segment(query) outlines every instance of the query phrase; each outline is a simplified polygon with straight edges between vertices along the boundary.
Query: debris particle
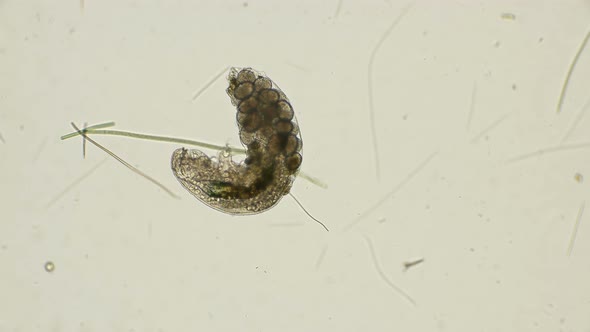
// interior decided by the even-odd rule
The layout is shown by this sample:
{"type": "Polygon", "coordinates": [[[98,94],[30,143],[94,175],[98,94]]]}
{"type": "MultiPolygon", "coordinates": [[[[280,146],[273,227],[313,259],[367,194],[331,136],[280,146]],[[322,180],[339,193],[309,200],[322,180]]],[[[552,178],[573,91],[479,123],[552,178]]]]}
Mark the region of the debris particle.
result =
{"type": "Polygon", "coordinates": [[[572,232],[569,245],[567,251],[567,256],[570,256],[574,245],[581,219],[584,211],[585,203],[586,202],[582,202],[581,206],[580,206],[574,226],[574,228],[572,232]]]}
{"type": "Polygon", "coordinates": [[[339,16],[341,9],[343,0],[339,0],[337,4],[336,10],[335,11],[334,18],[337,18],[339,16]]]}
{"type": "Polygon", "coordinates": [[[416,259],[408,261],[407,261],[403,263],[404,267],[404,271],[406,271],[410,268],[423,262],[424,262],[424,258],[418,258],[420,259],[416,259]]]}
{"type": "Polygon", "coordinates": [[[54,263],[50,261],[49,261],[45,263],[44,267],[45,271],[50,273],[54,271],[55,267],[54,263]]]}
{"type": "Polygon", "coordinates": [[[507,160],[508,163],[512,163],[535,157],[538,157],[550,153],[560,152],[573,150],[580,149],[585,149],[590,148],[590,143],[579,143],[577,144],[564,144],[557,146],[550,147],[538,150],[534,152],[521,155],[507,160]]]}
{"type": "Polygon", "coordinates": [[[475,143],[480,139],[490,132],[493,129],[500,124],[509,116],[510,116],[510,113],[506,114],[495,121],[489,126],[480,132],[480,133],[473,137],[473,138],[470,143],[475,143]]]}
{"type": "Polygon", "coordinates": [[[404,8],[382,35],[373,49],[370,55],[367,72],[368,84],[368,99],[369,103],[368,107],[369,119],[374,158],[375,172],[378,181],[380,178],[380,166],[379,149],[377,137],[374,103],[373,84],[374,61],[378,52],[381,47],[391,34],[394,29],[411,8],[413,5],[409,5],[404,8]]]}
{"type": "Polygon", "coordinates": [[[328,249],[328,246],[324,246],[324,247],[320,253],[317,260],[316,259],[315,270],[318,271],[320,266],[323,262],[328,249]]]}
{"type": "Polygon", "coordinates": [[[557,107],[557,113],[560,113],[566,93],[567,88],[573,71],[575,67],[582,52],[586,46],[590,37],[590,31],[588,31],[585,36],[578,48],[578,49],[568,69],[561,91],[559,97],[557,107]]]}
{"type": "Polygon", "coordinates": [[[576,173],[574,176],[575,181],[579,183],[582,183],[583,181],[583,175],[579,173],[576,173]]]}
{"type": "Polygon", "coordinates": [[[477,81],[474,81],[472,89],[471,96],[470,107],[468,116],[467,121],[466,129],[468,130],[470,129],[471,123],[473,116],[475,108],[475,99],[477,91],[477,81]]]}
{"type": "Polygon", "coordinates": [[[67,186],[59,193],[54,196],[43,208],[48,209],[56,202],[67,193],[72,189],[74,188],[80,183],[87,178],[93,173],[109,159],[106,158],[91,168],[90,170],[79,177],[67,186]]]}
{"type": "Polygon", "coordinates": [[[229,69],[229,67],[225,67],[220,71],[215,75],[215,76],[211,78],[211,80],[207,82],[204,86],[193,95],[192,100],[194,101],[208,88],[220,77],[229,69]]]}
{"type": "Polygon", "coordinates": [[[507,20],[513,21],[517,18],[516,17],[514,14],[510,13],[502,13],[501,16],[502,19],[507,20]]]}
{"type": "Polygon", "coordinates": [[[364,219],[367,216],[379,207],[386,202],[400,190],[412,179],[437,155],[438,151],[434,152],[412,171],[400,182],[397,185],[374,204],[372,206],[361,213],[351,222],[342,228],[345,232],[349,230],[364,219]]]}
{"type": "Polygon", "coordinates": [[[414,299],[398,286],[391,281],[386,275],[379,264],[372,241],[365,235],[364,239],[368,247],[373,260],[374,267],[379,276],[390,288],[403,297],[409,302],[416,307],[416,303],[414,299]]]}

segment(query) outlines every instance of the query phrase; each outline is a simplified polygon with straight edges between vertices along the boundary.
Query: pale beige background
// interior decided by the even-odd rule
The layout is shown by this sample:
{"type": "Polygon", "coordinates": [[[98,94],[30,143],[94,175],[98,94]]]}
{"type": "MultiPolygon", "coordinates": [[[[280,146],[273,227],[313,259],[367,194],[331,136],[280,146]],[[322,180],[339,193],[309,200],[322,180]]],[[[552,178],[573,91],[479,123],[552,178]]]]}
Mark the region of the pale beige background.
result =
{"type": "Polygon", "coordinates": [[[566,252],[580,207],[589,197],[589,181],[576,182],[576,172],[590,178],[589,148],[547,153],[512,163],[511,158],[561,144],[573,124],[578,125],[564,144],[589,143],[590,117],[577,117],[589,97],[590,49],[583,53],[573,74],[561,114],[555,114],[558,97],[568,66],[590,26],[589,1],[414,1],[363,1],[32,1],[0,0],[0,311],[0,331],[590,331],[590,212],[583,213],[571,257],[566,252]],[[181,200],[170,199],[164,192],[110,159],[59,197],[66,188],[106,158],[104,153],[89,145],[87,158],[82,160],[80,140],[60,141],[59,136],[71,131],[70,123],[116,121],[119,129],[199,139],[214,143],[238,144],[234,115],[222,77],[193,102],[192,96],[226,66],[249,66],[266,72],[284,90],[294,104],[305,142],[303,170],[330,184],[326,191],[298,178],[292,191],[311,213],[331,227],[329,234],[307,217],[288,196],[267,213],[248,217],[227,216],[203,205],[182,189],[169,170],[169,156],[178,145],[99,136],[94,138],[180,194],[181,200]],[[392,22],[407,8],[406,14],[375,53],[372,79],[381,181],[376,178],[369,117],[368,66],[372,52],[392,22]],[[384,275],[415,299],[415,307],[392,289],[376,271],[375,257],[384,275]],[[403,262],[422,256],[426,261],[404,272],[403,262]],[[47,260],[56,264],[53,273],[43,270],[47,260]],[[421,169],[416,168],[430,156],[435,156],[421,169]],[[374,258],[365,239],[374,245],[374,258]],[[511,12],[515,19],[501,17],[511,12]]]}

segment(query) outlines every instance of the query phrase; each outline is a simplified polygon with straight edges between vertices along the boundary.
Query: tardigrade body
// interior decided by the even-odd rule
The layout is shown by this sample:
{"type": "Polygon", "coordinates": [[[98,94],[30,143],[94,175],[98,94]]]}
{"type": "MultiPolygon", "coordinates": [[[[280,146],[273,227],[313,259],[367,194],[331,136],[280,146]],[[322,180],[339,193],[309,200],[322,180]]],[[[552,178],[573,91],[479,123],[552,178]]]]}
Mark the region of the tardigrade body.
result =
{"type": "Polygon", "coordinates": [[[268,78],[250,68],[238,69],[232,68],[228,77],[229,85],[227,91],[233,105],[237,107],[236,118],[239,130],[240,140],[246,149],[246,158],[241,162],[234,162],[229,151],[221,151],[215,159],[198,150],[181,148],[174,151],[171,160],[171,167],[179,182],[198,199],[210,207],[229,214],[253,214],[262,212],[276,205],[283,196],[289,193],[302,162],[302,141],[293,109],[286,95],[268,78]]]}

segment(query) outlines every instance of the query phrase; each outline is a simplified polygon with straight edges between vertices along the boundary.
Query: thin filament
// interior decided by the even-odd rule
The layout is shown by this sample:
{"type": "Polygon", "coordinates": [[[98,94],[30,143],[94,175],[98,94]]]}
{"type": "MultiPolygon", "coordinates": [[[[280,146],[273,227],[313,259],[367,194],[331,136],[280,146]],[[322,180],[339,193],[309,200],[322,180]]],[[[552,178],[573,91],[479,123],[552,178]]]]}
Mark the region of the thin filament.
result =
{"type": "Polygon", "coordinates": [[[89,137],[85,132],[81,131],[72,121],[71,126],[76,130],[78,134],[82,136],[91,143],[118,161],[132,171],[138,174],[151,182],[159,187],[167,193],[174,198],[180,198],[177,195],[167,188],[162,184],[148,175],[131,165],[111,151],[106,148],[95,141],[89,137]]]}
{"type": "Polygon", "coordinates": [[[311,215],[303,206],[298,200],[292,193],[289,193],[289,194],[295,201],[304,212],[312,219],[318,223],[328,232],[329,232],[329,230],[324,223],[323,223],[311,215]]]}
{"type": "MultiPolygon", "coordinates": [[[[244,154],[246,153],[245,149],[228,146],[223,146],[187,139],[163,136],[143,134],[131,132],[115,130],[103,130],[102,128],[111,127],[115,125],[115,122],[108,122],[87,127],[85,130],[74,132],[61,136],[61,141],[85,134],[100,135],[110,135],[127,137],[140,139],[182,144],[210,149],[218,151],[228,151],[237,154],[244,154]]],[[[323,183],[322,181],[303,172],[299,172],[299,176],[315,185],[316,185],[324,189],[328,188],[327,184],[323,183]]]]}

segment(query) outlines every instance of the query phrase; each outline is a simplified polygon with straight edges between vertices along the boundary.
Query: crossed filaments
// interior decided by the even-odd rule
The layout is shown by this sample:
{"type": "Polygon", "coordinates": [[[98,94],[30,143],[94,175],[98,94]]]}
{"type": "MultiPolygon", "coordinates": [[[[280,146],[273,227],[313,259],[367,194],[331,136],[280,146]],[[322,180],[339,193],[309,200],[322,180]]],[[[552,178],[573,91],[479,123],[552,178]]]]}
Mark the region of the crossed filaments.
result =
{"type": "Polygon", "coordinates": [[[226,90],[233,105],[237,107],[236,118],[241,142],[246,150],[225,146],[221,146],[190,140],[102,129],[114,125],[114,122],[85,127],[82,131],[72,123],[76,132],[62,136],[62,140],[80,135],[132,170],[159,186],[175,197],[172,192],[155,180],[129,164],[109,150],[103,147],[87,135],[92,134],[116,135],[144,139],[189,144],[220,151],[217,157],[210,157],[200,150],[180,148],[173,152],[171,159],[171,167],[175,176],[184,188],[207,206],[228,214],[243,215],[254,214],[266,211],[276,205],[284,195],[290,194],[305,213],[328,230],[326,226],[309,214],[290,192],[293,182],[298,175],[320,186],[325,187],[319,180],[299,173],[302,162],[302,141],[297,121],[292,107],[286,95],[267,77],[249,68],[239,69],[231,68],[228,78],[229,86],[226,90]],[[242,162],[232,161],[232,153],[245,153],[246,157],[242,162]]]}

